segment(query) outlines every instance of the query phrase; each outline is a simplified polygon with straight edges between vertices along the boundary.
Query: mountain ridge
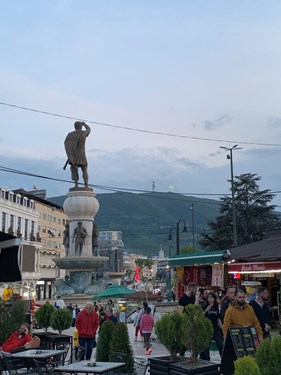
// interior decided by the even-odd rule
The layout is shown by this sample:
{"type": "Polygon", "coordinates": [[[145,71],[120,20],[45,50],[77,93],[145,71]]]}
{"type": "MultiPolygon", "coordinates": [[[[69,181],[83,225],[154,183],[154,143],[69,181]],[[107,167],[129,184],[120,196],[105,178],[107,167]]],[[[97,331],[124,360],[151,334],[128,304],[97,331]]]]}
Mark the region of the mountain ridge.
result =
{"type": "MultiPolygon", "coordinates": [[[[176,243],[175,245],[176,231],[171,227],[175,227],[177,222],[181,219],[185,220],[188,228],[188,234],[180,234],[180,247],[187,246],[192,246],[192,235],[193,231],[192,218],[192,206],[194,215],[194,226],[195,242],[197,242],[199,237],[199,233],[208,230],[208,222],[214,219],[218,215],[220,202],[212,199],[200,198],[173,193],[140,193],[117,192],[113,193],[96,194],[96,198],[100,201],[100,209],[95,218],[99,231],[121,231],[125,248],[129,252],[140,253],[149,256],[157,255],[162,245],[165,255],[168,255],[169,249],[168,238],[170,231],[173,237],[173,248],[175,253],[176,243]]],[[[62,196],[46,198],[50,201],[62,207],[63,203],[67,196],[62,196]]],[[[181,232],[185,222],[181,222],[179,226],[181,232]]],[[[200,247],[196,243],[195,248],[200,251],[200,247]]]]}

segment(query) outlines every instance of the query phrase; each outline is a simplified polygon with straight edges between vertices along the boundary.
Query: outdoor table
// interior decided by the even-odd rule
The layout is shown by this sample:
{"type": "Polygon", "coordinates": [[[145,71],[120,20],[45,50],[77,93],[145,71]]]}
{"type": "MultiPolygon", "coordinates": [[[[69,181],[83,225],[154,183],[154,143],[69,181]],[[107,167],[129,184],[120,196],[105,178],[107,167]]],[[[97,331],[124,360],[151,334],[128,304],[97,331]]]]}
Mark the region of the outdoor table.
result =
{"type": "Polygon", "coordinates": [[[75,373],[96,374],[104,374],[112,370],[120,368],[124,366],[126,364],[123,362],[91,362],[87,360],[83,360],[85,361],[82,361],[62,366],[55,367],[54,371],[56,372],[71,373],[75,373]],[[91,366],[92,363],[95,363],[95,366],[91,366]]]}
{"type": "Polygon", "coordinates": [[[32,349],[24,351],[11,354],[13,358],[32,359],[40,360],[44,360],[49,358],[58,356],[66,353],[66,350],[47,350],[33,349],[32,349]]]}

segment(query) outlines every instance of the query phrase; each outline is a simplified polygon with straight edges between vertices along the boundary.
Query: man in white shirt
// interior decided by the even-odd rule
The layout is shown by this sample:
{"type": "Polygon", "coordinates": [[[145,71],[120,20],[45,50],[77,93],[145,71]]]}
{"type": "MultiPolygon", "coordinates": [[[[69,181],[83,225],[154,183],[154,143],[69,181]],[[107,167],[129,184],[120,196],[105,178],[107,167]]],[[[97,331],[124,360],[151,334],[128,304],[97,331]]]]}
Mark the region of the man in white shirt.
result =
{"type": "Polygon", "coordinates": [[[56,308],[65,308],[66,306],[64,300],[60,298],[62,297],[58,296],[58,298],[56,302],[55,303],[56,308]]]}

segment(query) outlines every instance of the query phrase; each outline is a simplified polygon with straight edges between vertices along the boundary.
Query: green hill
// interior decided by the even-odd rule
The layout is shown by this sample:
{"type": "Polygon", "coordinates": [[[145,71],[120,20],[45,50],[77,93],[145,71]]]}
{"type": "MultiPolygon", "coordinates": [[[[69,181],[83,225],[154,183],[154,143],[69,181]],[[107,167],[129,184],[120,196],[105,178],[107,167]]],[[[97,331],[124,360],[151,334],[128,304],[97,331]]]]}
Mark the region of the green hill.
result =
{"type": "MultiPolygon", "coordinates": [[[[192,246],[192,212],[191,205],[193,202],[195,243],[201,231],[208,230],[208,222],[213,219],[218,215],[219,202],[214,200],[199,198],[172,193],[144,193],[140,194],[121,192],[109,194],[96,194],[100,204],[100,209],[95,219],[99,230],[122,231],[125,249],[130,252],[141,253],[147,255],[155,255],[159,253],[161,243],[166,254],[168,254],[168,237],[170,232],[170,228],[175,225],[180,219],[184,219],[188,228],[188,234],[184,233],[180,234],[180,246],[192,246]]],[[[66,196],[47,198],[52,202],[62,206],[66,196]]],[[[176,247],[175,240],[175,230],[171,230],[174,241],[174,252],[176,247]]],[[[183,227],[183,223],[180,223],[180,231],[183,227]]]]}

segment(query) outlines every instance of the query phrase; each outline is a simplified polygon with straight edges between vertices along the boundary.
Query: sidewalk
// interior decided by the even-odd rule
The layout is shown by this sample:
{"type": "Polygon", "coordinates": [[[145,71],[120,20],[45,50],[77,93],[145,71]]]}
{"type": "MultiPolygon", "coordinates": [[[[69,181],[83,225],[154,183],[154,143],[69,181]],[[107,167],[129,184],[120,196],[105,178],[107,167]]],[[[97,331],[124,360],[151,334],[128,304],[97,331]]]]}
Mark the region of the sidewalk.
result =
{"type": "MultiPolygon", "coordinates": [[[[139,335],[138,340],[139,341],[135,342],[135,329],[134,324],[131,323],[127,324],[130,342],[133,350],[133,355],[138,357],[145,358],[162,356],[166,356],[170,354],[162,344],[156,340],[152,340],[152,352],[150,356],[146,355],[145,354],[145,348],[143,347],[143,343],[139,335]]],[[[216,363],[220,363],[220,359],[219,352],[216,350],[212,350],[210,351],[211,357],[211,361],[216,363]]],[[[74,328],[71,327],[63,332],[64,334],[73,335],[74,328]]],[[[92,355],[92,359],[95,360],[95,348],[92,355]]],[[[153,333],[152,338],[156,337],[153,333]]]]}

